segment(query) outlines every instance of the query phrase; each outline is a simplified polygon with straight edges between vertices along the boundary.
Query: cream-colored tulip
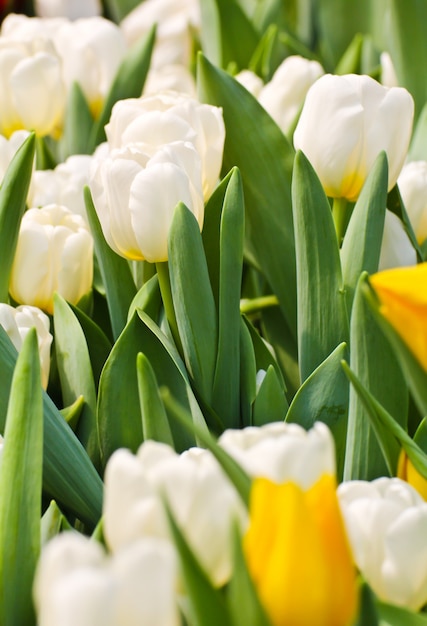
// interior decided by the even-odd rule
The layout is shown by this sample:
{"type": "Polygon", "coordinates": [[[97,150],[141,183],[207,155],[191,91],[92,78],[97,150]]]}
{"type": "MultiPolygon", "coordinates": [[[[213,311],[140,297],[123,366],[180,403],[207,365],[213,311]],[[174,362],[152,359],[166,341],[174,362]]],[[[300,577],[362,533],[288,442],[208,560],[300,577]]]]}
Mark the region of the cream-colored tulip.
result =
{"type": "Polygon", "coordinates": [[[276,483],[282,483],[286,481],[294,481],[306,490],[324,474],[335,475],[335,456],[334,445],[331,433],[325,424],[318,422],[307,432],[300,425],[277,422],[258,427],[250,427],[240,430],[227,430],[220,437],[218,442],[246,471],[250,476],[267,478],[276,483]]]}
{"type": "Polygon", "coordinates": [[[257,99],[259,95],[264,86],[262,79],[251,70],[243,70],[233,77],[252,94],[257,99]]]}
{"type": "Polygon", "coordinates": [[[185,94],[173,92],[163,92],[155,95],[119,101],[113,108],[110,120],[106,127],[107,138],[111,149],[135,145],[144,152],[151,155],[162,146],[178,141],[187,141],[193,144],[201,159],[202,171],[202,187],[205,200],[209,197],[217,184],[221,169],[225,136],[225,128],[221,108],[201,103],[185,94]]]}
{"type": "Polygon", "coordinates": [[[143,95],[155,95],[161,92],[168,91],[173,91],[187,94],[195,99],[196,95],[196,84],[192,74],[184,65],[173,64],[151,69],[148,73],[144,86],[143,95]]]}
{"type": "Polygon", "coordinates": [[[388,210],[386,210],[382,242],[378,270],[381,271],[393,268],[411,266],[417,264],[417,259],[416,252],[405,230],[402,222],[395,214],[388,210]]]}
{"type": "Polygon", "coordinates": [[[243,527],[247,517],[238,495],[214,458],[207,450],[193,448],[179,455],[166,445],[147,440],[140,448],[136,457],[126,450],[116,451],[109,460],[105,475],[104,514],[104,530],[107,543],[114,552],[142,537],[158,537],[171,540],[163,502],[165,498],[173,516],[199,561],[216,585],[223,585],[230,578],[232,565],[232,526],[237,522],[243,527]]]}
{"type": "Polygon", "coordinates": [[[278,67],[269,83],[264,86],[259,93],[258,100],[276,122],[285,135],[294,123],[304,102],[308,90],[317,79],[325,73],[322,67],[317,61],[311,61],[300,56],[295,55],[286,58],[278,67]]]}
{"type": "Polygon", "coordinates": [[[398,179],[398,185],[406,210],[415,234],[419,243],[423,243],[427,238],[427,161],[417,161],[408,163],[404,166],[398,179]]]}
{"type": "Polygon", "coordinates": [[[50,332],[50,321],[48,316],[36,307],[24,305],[15,308],[5,303],[0,303],[0,324],[5,330],[18,352],[20,351],[23,342],[30,328],[36,327],[41,368],[42,385],[46,389],[49,377],[50,365],[50,350],[53,338],[50,332]]]}
{"type": "Polygon", "coordinates": [[[43,18],[51,18],[61,16],[74,20],[81,18],[85,18],[102,15],[102,5],[100,0],[35,0],[34,5],[35,11],[37,15],[43,18]]]}
{"type": "Polygon", "coordinates": [[[119,255],[129,259],[159,262],[168,260],[167,239],[175,208],[179,202],[183,202],[194,214],[201,230],[203,224],[204,208],[201,186],[200,158],[191,143],[177,142],[161,147],[152,157],[132,146],[112,151],[109,157],[94,161],[90,185],[95,206],[106,241],[119,255]]]}
{"type": "Polygon", "coordinates": [[[337,490],[357,566],[372,588],[382,601],[418,610],[427,602],[427,544],[425,540],[427,524],[427,505],[419,494],[407,483],[397,478],[380,478],[371,482],[359,481],[351,481],[341,484],[337,490]]]}
{"type": "Polygon", "coordinates": [[[108,558],[100,545],[78,533],[68,532],[56,536],[43,550],[36,574],[33,591],[39,626],[92,626],[97,623],[106,626],[176,626],[180,624],[175,587],[177,562],[175,552],[168,543],[157,539],[143,539],[108,558]]]}
{"type": "Polygon", "coordinates": [[[305,102],[294,136],[295,148],[304,152],[314,168],[328,196],[355,201],[379,153],[385,151],[389,166],[388,189],[392,188],[396,182],[406,156],[412,129],[414,106],[412,96],[403,88],[386,88],[368,76],[350,75],[339,76],[325,75],[317,80],[308,91],[305,102]]]}
{"type": "Polygon", "coordinates": [[[66,208],[59,205],[49,205],[40,209],[32,208],[24,214],[21,224],[16,251],[11,273],[10,288],[11,295],[16,302],[36,306],[49,313],[53,313],[53,293],[57,292],[70,303],[75,304],[91,290],[93,275],[93,238],[84,219],[80,216],[72,213],[66,208]]]}

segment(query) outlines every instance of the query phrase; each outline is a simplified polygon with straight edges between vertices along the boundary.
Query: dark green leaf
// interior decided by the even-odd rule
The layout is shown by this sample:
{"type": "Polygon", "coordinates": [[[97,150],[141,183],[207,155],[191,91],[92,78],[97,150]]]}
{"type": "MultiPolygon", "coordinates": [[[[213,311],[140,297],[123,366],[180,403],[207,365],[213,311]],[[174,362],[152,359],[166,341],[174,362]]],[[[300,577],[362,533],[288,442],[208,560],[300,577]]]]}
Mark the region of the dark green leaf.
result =
{"type": "Polygon", "coordinates": [[[275,370],[271,364],[265,373],[265,375],[260,385],[253,405],[252,422],[254,426],[260,426],[272,422],[284,420],[288,409],[288,405],[283,387],[277,375],[275,370]]]}
{"type": "Polygon", "coordinates": [[[66,160],[70,155],[79,154],[90,154],[89,150],[88,141],[94,121],[87,101],[79,83],[74,82],[69,91],[64,120],[64,129],[60,144],[62,160],[66,160]]]}
{"type": "Polygon", "coordinates": [[[140,352],[137,357],[137,372],[139,396],[142,419],[143,436],[144,440],[149,439],[169,444],[171,447],[175,447],[166,412],[161,399],[155,374],[147,357],[140,352]]]}

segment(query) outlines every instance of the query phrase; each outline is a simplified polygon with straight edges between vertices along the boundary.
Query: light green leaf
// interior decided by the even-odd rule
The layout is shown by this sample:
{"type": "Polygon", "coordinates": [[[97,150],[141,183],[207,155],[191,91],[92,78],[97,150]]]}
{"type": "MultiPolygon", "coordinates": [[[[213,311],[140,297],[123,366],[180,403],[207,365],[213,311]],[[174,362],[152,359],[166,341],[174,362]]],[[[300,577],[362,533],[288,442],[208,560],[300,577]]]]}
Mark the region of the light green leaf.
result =
{"type": "Polygon", "coordinates": [[[74,82],[71,87],[68,96],[63,125],[64,129],[60,144],[60,149],[63,162],[70,156],[76,154],[89,154],[88,141],[94,121],[86,98],[79,83],[74,82]]]}
{"type": "Polygon", "coordinates": [[[142,420],[143,436],[144,440],[150,439],[168,444],[172,447],[174,447],[173,439],[166,412],[161,399],[155,374],[147,357],[140,352],[137,357],[137,372],[139,396],[142,420]]]}
{"type": "Polygon", "coordinates": [[[115,21],[119,23],[135,8],[140,4],[140,0],[105,0],[104,4],[107,7],[109,15],[115,21]]]}
{"type": "Polygon", "coordinates": [[[407,157],[407,162],[423,160],[423,161],[427,161],[427,102],[423,107],[414,130],[410,146],[407,157]]]}
{"type": "Polygon", "coordinates": [[[241,427],[246,427],[252,425],[252,405],[256,395],[256,363],[254,347],[248,325],[242,316],[240,327],[240,392],[241,414],[241,427]]]}
{"type": "Polygon", "coordinates": [[[407,609],[400,607],[380,602],[378,602],[377,607],[379,616],[381,620],[381,626],[427,626],[427,616],[424,614],[411,612],[407,609]]]}
{"type": "Polygon", "coordinates": [[[157,274],[154,274],[139,290],[132,301],[128,313],[128,321],[130,320],[136,310],[145,311],[156,323],[158,320],[162,303],[160,290],[159,287],[159,279],[157,274]]]}
{"type": "Polygon", "coordinates": [[[260,426],[272,422],[284,420],[288,409],[288,405],[284,389],[272,365],[269,365],[258,391],[253,405],[252,422],[254,426],[260,426]]]}

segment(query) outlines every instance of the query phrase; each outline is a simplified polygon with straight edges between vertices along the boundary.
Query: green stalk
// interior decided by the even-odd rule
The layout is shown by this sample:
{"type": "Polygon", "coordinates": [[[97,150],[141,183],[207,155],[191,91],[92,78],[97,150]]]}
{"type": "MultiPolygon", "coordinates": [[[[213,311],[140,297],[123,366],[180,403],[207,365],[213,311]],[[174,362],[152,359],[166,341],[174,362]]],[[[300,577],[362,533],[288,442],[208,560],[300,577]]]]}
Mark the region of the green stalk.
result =
{"type": "Polygon", "coordinates": [[[277,296],[273,295],[269,295],[251,299],[242,299],[240,302],[240,310],[241,314],[249,315],[250,314],[256,313],[264,309],[280,305],[277,296]]]}
{"type": "Polygon", "coordinates": [[[339,246],[341,246],[347,227],[350,217],[351,213],[348,206],[347,200],[344,198],[334,198],[332,211],[336,234],[338,240],[339,246]]]}
{"type": "Polygon", "coordinates": [[[160,262],[156,263],[156,266],[161,294],[167,320],[176,346],[181,355],[183,355],[183,350],[178,328],[177,322],[171,289],[170,276],[168,266],[168,261],[164,262],[160,262]]]}

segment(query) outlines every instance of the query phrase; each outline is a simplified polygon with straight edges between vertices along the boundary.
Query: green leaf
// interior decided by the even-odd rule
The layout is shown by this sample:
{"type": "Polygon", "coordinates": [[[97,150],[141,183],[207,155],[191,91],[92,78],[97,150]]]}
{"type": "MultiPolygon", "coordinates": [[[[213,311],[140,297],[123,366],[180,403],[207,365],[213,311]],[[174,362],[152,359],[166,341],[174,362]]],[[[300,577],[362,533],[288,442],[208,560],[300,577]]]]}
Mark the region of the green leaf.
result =
{"type": "Polygon", "coordinates": [[[201,14],[202,22],[201,35],[202,47],[205,54],[216,66],[226,68],[231,64],[236,64],[238,69],[243,69],[248,67],[250,59],[259,41],[259,36],[249,19],[235,0],[201,0],[201,14]],[[236,33],[240,34],[236,38],[236,33]]]}
{"type": "Polygon", "coordinates": [[[337,65],[334,73],[337,75],[343,75],[351,73],[360,73],[361,57],[364,38],[360,33],[356,33],[348,47],[344,52],[337,65]]]}
{"type": "Polygon", "coordinates": [[[168,518],[171,534],[180,559],[181,568],[186,594],[186,598],[190,605],[192,619],[191,623],[195,626],[231,626],[229,615],[224,598],[220,591],[214,587],[209,578],[195,556],[181,530],[175,521],[167,505],[166,510],[168,518]]]}
{"type": "Polygon", "coordinates": [[[104,0],[104,3],[108,10],[109,15],[114,19],[116,23],[120,23],[130,12],[140,4],[140,0],[104,0]]]}
{"type": "Polygon", "coordinates": [[[115,340],[119,336],[126,324],[128,311],[130,305],[136,293],[136,289],[129,266],[126,260],[118,255],[108,246],[103,235],[101,227],[93,202],[89,188],[85,187],[84,191],[86,207],[88,219],[94,240],[95,253],[98,260],[100,271],[105,289],[112,327],[115,340]]]}
{"type": "Polygon", "coordinates": [[[155,28],[153,26],[146,36],[136,42],[127,54],[121,63],[118,69],[113,82],[104,102],[103,108],[98,119],[94,123],[90,137],[88,150],[91,155],[98,144],[105,140],[105,132],[104,128],[110,118],[113,106],[117,101],[129,98],[137,98],[141,95],[150,64],[152,52],[155,40],[155,28]]]}
{"type": "Polygon", "coordinates": [[[395,185],[389,193],[387,200],[387,209],[394,213],[402,222],[406,233],[411,242],[412,245],[417,253],[417,256],[420,262],[424,259],[424,254],[418,243],[408,216],[401,197],[398,185],[395,185]]]}
{"type": "Polygon", "coordinates": [[[376,599],[368,584],[363,582],[360,586],[360,606],[357,620],[353,626],[379,626],[379,624],[376,606],[376,599]]]}
{"type": "Polygon", "coordinates": [[[296,288],[293,225],[290,190],[294,151],[276,124],[251,94],[240,84],[224,72],[216,68],[200,54],[198,66],[198,82],[199,98],[203,102],[222,107],[226,131],[223,165],[223,170],[227,172],[234,166],[238,167],[242,176],[246,212],[245,219],[246,239],[245,252],[249,260],[264,273],[274,293],[278,296],[288,327],[284,331],[296,337],[296,288]]]}
{"type": "Polygon", "coordinates": [[[311,429],[316,421],[321,421],[328,425],[334,437],[337,460],[337,467],[338,475],[342,476],[345,452],[347,425],[349,386],[341,367],[341,362],[347,352],[346,344],[342,343],[324,360],[304,382],[297,392],[291,404],[285,422],[293,422],[302,426],[307,430],[311,429]]]}
{"type": "Polygon", "coordinates": [[[250,331],[248,326],[245,322],[245,320],[242,316],[240,327],[240,394],[241,416],[241,427],[243,428],[252,425],[252,405],[256,395],[256,366],[255,353],[250,331]]]}
{"type": "Polygon", "coordinates": [[[96,392],[88,348],[82,327],[71,309],[60,295],[56,293],[54,297],[54,313],[55,347],[63,400],[65,405],[70,405],[82,395],[85,402],[78,423],[76,433],[96,468],[100,463],[100,454],[96,418],[96,392]]]}
{"type": "Polygon", "coordinates": [[[242,277],[243,257],[244,221],[244,204],[241,178],[238,170],[234,169],[229,181],[224,200],[220,229],[220,272],[218,322],[218,344],[212,395],[212,407],[218,414],[226,427],[231,428],[238,427],[240,423],[240,300],[242,277]]]}
{"type": "Polygon", "coordinates": [[[199,228],[195,217],[183,204],[179,204],[175,210],[168,241],[168,254],[171,288],[174,308],[186,365],[198,391],[207,403],[211,402],[218,342],[217,315],[199,228]]]}
{"type": "MultiPolygon", "coordinates": [[[[408,401],[408,391],[402,372],[388,341],[379,330],[362,292],[362,287],[366,279],[366,274],[362,274],[356,291],[351,320],[351,345],[350,366],[361,382],[379,402],[406,431],[407,425],[408,401]]],[[[388,466],[382,456],[379,443],[363,400],[352,386],[350,393],[347,443],[344,476],[345,480],[359,479],[370,480],[393,472],[397,465],[399,448],[393,436],[384,430],[381,435],[383,445],[388,451],[388,466]]]]}
{"type": "Polygon", "coordinates": [[[271,24],[266,30],[253,54],[249,64],[249,69],[261,77],[266,82],[270,81],[274,72],[273,69],[275,67],[274,58],[274,54],[278,46],[278,28],[276,24],[271,24]]]}
{"type": "Polygon", "coordinates": [[[174,445],[173,439],[166,412],[161,399],[156,377],[152,367],[147,357],[140,352],[137,357],[137,373],[139,396],[142,419],[143,436],[144,440],[149,439],[169,444],[173,449],[174,445]]]}
{"type": "Polygon", "coordinates": [[[139,290],[132,301],[128,313],[128,321],[130,320],[136,310],[145,311],[156,323],[158,320],[162,303],[160,290],[159,287],[159,279],[157,274],[153,275],[139,290]]]}
{"type": "Polygon", "coordinates": [[[283,387],[280,382],[273,366],[269,365],[258,391],[253,406],[252,422],[254,426],[260,426],[272,422],[284,420],[288,409],[288,405],[283,387]]]}
{"type": "Polygon", "coordinates": [[[76,428],[84,407],[85,403],[83,396],[79,396],[71,405],[64,408],[59,411],[63,417],[74,433],[76,428]]]}
{"type": "Polygon", "coordinates": [[[407,157],[407,162],[417,161],[422,160],[427,161],[427,102],[423,107],[414,130],[410,146],[407,157]]]}
{"type": "Polygon", "coordinates": [[[86,98],[79,83],[73,82],[69,92],[64,119],[64,129],[60,144],[61,156],[64,161],[71,155],[78,154],[89,154],[88,138],[89,138],[94,121],[86,98]]]}
{"type": "MultiPolygon", "coordinates": [[[[62,507],[89,525],[95,525],[100,517],[102,509],[102,482],[94,467],[80,443],[66,423],[63,417],[47,394],[43,391],[44,433],[43,464],[43,489],[47,496],[56,500],[62,507]]],[[[17,356],[17,352],[3,329],[0,325],[0,378],[2,382],[0,386],[0,432],[3,433],[12,377],[17,356]]]]}
{"type": "Polygon", "coordinates": [[[0,189],[0,302],[8,302],[8,294],[11,270],[15,254],[21,220],[25,210],[28,191],[33,168],[35,149],[35,135],[31,134],[20,147],[14,156],[4,176],[0,189]]]}
{"type": "Polygon", "coordinates": [[[388,169],[386,154],[382,152],[376,159],[374,166],[370,172],[355,206],[344,238],[341,250],[341,257],[342,269],[347,298],[348,308],[350,311],[355,288],[361,274],[364,270],[370,274],[377,271],[380,255],[387,199],[388,169]]]}
{"type": "Polygon", "coordinates": [[[64,530],[70,530],[71,527],[55,501],[53,499],[43,515],[41,522],[41,545],[43,546],[55,536],[64,530]]]}
{"type": "Polygon", "coordinates": [[[40,364],[36,330],[32,327],[24,341],[15,367],[7,413],[4,444],[2,456],[0,476],[0,544],[2,548],[0,552],[0,623],[5,624],[34,624],[34,612],[32,602],[32,584],[36,565],[40,550],[40,531],[42,475],[43,429],[42,393],[40,373],[40,364]]]}
{"type": "Polygon", "coordinates": [[[295,231],[297,268],[298,316],[298,345],[300,374],[302,382],[323,362],[340,343],[348,341],[349,329],[339,252],[330,206],[318,177],[303,153],[298,152],[295,161],[292,190],[295,231]]]}
{"type": "Polygon", "coordinates": [[[377,606],[378,613],[381,620],[381,626],[427,626],[427,617],[425,614],[415,613],[404,608],[388,604],[378,601],[377,606]]]}

